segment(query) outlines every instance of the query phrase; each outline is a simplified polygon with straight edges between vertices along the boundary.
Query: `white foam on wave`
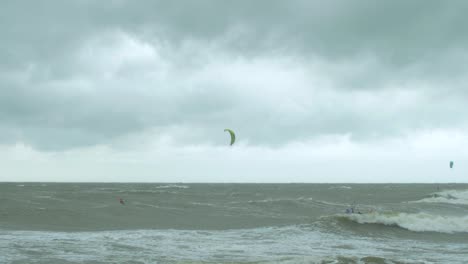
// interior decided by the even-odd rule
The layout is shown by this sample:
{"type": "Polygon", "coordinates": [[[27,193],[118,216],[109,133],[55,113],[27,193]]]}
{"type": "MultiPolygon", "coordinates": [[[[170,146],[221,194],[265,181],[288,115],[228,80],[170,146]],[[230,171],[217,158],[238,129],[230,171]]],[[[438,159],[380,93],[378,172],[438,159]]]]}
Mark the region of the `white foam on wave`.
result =
{"type": "Polygon", "coordinates": [[[413,201],[410,203],[440,203],[455,204],[468,205],[468,190],[447,190],[439,192],[438,192],[431,194],[431,197],[428,197],[417,201],[413,201]]]}
{"type": "MultiPolygon", "coordinates": [[[[276,199],[270,198],[266,198],[268,199],[254,200],[249,200],[246,202],[250,204],[261,203],[269,203],[286,202],[296,202],[301,200],[301,198],[297,199],[298,198],[280,198],[276,199]]],[[[240,202],[236,202],[234,203],[238,203],[240,202]]]]}
{"type": "Polygon", "coordinates": [[[282,227],[267,227],[248,229],[216,230],[132,230],[81,232],[8,231],[0,231],[0,263],[9,263],[31,259],[43,263],[58,262],[101,263],[122,263],[126,262],[151,263],[236,263],[278,263],[282,264],[297,263],[381,263],[385,260],[395,260],[389,263],[431,263],[426,260],[430,259],[437,263],[447,260],[451,263],[464,263],[465,257],[458,253],[468,250],[468,245],[462,244],[432,243],[419,241],[416,248],[413,240],[380,238],[377,244],[375,238],[352,236],[345,234],[324,232],[312,226],[286,226],[282,227]],[[405,262],[401,258],[420,260],[413,262],[405,262]]]}
{"type": "Polygon", "coordinates": [[[468,216],[464,217],[454,216],[443,216],[424,213],[417,213],[413,214],[409,213],[377,213],[362,214],[358,214],[342,215],[346,218],[361,224],[381,224],[391,226],[397,226],[411,231],[420,232],[458,233],[468,232],[468,216]]]}
{"type": "Polygon", "coordinates": [[[345,185],[341,186],[334,186],[327,188],[330,189],[352,189],[352,187],[348,186],[343,186],[345,185]]]}
{"type": "Polygon", "coordinates": [[[186,185],[178,185],[174,184],[170,184],[168,185],[163,185],[155,187],[158,189],[175,188],[177,188],[186,189],[190,187],[186,185]]]}

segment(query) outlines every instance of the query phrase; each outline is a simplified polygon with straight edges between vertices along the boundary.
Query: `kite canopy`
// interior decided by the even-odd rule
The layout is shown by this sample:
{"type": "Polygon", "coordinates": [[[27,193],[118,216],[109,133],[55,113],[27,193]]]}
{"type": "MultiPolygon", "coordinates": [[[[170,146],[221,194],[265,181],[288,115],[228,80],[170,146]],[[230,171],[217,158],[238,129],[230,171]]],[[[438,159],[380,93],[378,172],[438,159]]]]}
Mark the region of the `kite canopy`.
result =
{"type": "Polygon", "coordinates": [[[450,161],[450,168],[453,168],[454,162],[452,161],[450,161]]]}
{"type": "Polygon", "coordinates": [[[232,146],[235,142],[236,139],[235,134],[231,129],[224,129],[225,132],[229,132],[231,139],[230,145],[232,146]]]}

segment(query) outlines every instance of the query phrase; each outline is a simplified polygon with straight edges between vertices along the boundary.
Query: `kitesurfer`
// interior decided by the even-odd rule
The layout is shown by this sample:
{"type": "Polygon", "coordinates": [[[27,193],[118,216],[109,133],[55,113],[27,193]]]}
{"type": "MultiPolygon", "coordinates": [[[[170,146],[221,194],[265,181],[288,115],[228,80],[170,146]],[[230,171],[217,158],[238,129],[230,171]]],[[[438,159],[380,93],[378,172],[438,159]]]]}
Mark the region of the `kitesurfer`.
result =
{"type": "Polygon", "coordinates": [[[352,205],[350,207],[346,209],[346,214],[352,214],[356,213],[358,214],[362,214],[358,209],[355,213],[355,207],[356,206],[352,205]]]}
{"type": "Polygon", "coordinates": [[[125,205],[125,203],[123,199],[121,198],[119,198],[119,200],[120,204],[125,205]]]}

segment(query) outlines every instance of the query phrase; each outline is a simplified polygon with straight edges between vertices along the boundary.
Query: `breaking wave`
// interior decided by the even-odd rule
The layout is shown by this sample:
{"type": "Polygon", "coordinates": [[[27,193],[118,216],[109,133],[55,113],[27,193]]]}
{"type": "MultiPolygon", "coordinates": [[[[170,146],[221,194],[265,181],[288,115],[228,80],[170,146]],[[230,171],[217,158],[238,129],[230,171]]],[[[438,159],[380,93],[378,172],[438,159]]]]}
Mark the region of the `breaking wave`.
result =
{"type": "Polygon", "coordinates": [[[431,196],[420,200],[411,202],[412,203],[444,203],[451,204],[464,205],[468,205],[468,190],[448,190],[444,191],[438,192],[431,194],[431,196]]]}
{"type": "Polygon", "coordinates": [[[190,187],[186,185],[178,185],[174,184],[171,184],[167,185],[161,185],[154,188],[160,189],[175,188],[186,189],[190,187]]]}
{"type": "MultiPolygon", "coordinates": [[[[34,252],[34,259],[42,263],[131,263],[158,263],[162,260],[166,263],[275,263],[283,264],[308,263],[384,263],[389,257],[393,259],[397,256],[386,256],[381,250],[382,245],[363,240],[356,240],[352,237],[325,233],[296,226],[287,226],[283,227],[275,227],[218,231],[213,230],[131,230],[88,232],[54,232],[32,231],[3,231],[0,243],[0,263],[11,263],[24,260],[25,252],[22,248],[28,248],[30,252],[34,252]],[[348,254],[344,257],[338,252],[329,252],[330,248],[337,250],[345,249],[348,254]],[[11,241],[16,241],[14,246],[8,246],[11,241]]],[[[395,245],[391,242],[384,247],[392,248],[402,245],[403,241],[395,245]]],[[[422,245],[427,251],[427,245],[422,245]]]]}
{"type": "Polygon", "coordinates": [[[352,187],[348,186],[343,186],[345,185],[341,186],[334,186],[327,188],[331,190],[334,189],[352,189],[352,187]]]}
{"type": "Polygon", "coordinates": [[[390,226],[397,226],[411,231],[420,232],[458,233],[468,233],[468,217],[446,216],[433,215],[425,213],[417,213],[413,214],[409,213],[369,213],[367,214],[358,214],[340,215],[339,217],[361,224],[380,224],[390,226]]]}

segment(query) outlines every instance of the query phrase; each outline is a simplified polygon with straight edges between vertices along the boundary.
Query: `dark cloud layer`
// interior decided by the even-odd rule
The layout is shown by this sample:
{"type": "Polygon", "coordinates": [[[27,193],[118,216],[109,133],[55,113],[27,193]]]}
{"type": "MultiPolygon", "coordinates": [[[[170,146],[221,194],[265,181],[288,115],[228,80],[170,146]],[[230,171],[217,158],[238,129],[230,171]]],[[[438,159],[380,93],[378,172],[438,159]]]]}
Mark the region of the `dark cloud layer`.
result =
{"type": "Polygon", "coordinates": [[[443,128],[464,128],[466,124],[462,117],[467,94],[466,81],[468,36],[466,11],[468,6],[466,1],[307,1],[82,1],[2,1],[0,11],[0,121],[0,142],[7,143],[22,141],[42,149],[65,149],[109,142],[115,138],[154,129],[158,131],[192,131],[185,139],[190,143],[205,143],[225,126],[236,127],[251,144],[277,145],[325,134],[350,134],[356,139],[397,135],[409,130],[443,128]]]}
{"type": "Polygon", "coordinates": [[[379,2],[366,0],[354,1],[335,1],[331,2],[315,1],[244,1],[232,2],[204,0],[198,1],[45,1],[32,3],[28,1],[2,1],[2,30],[4,37],[4,46],[12,56],[19,55],[18,48],[26,55],[41,55],[47,58],[90,34],[111,28],[119,28],[131,32],[154,31],[159,33],[165,32],[170,39],[213,39],[236,27],[245,27],[251,32],[228,44],[242,49],[247,53],[253,48],[257,52],[267,47],[291,52],[291,47],[303,52],[345,59],[360,53],[373,53],[389,62],[400,64],[417,63],[419,59],[426,57],[435,57],[443,51],[465,48],[468,40],[465,11],[468,7],[466,1],[397,1],[379,2]],[[277,42],[271,44],[269,36],[273,37],[277,42]]]}

